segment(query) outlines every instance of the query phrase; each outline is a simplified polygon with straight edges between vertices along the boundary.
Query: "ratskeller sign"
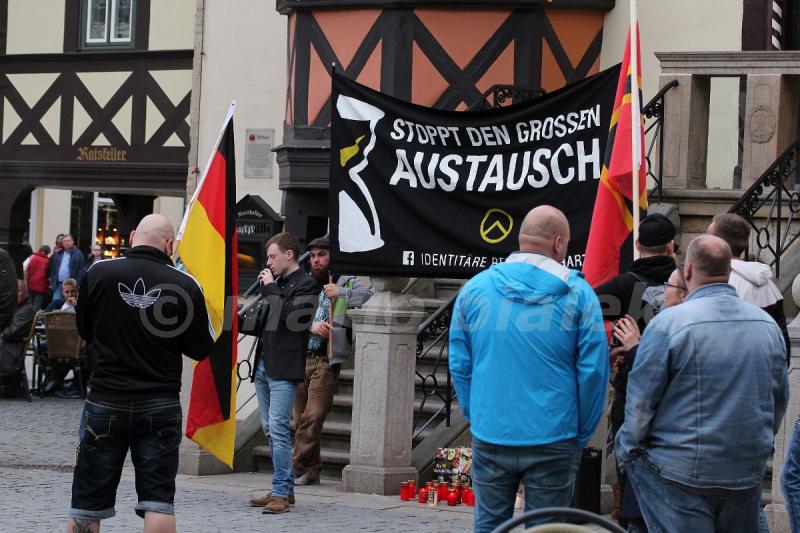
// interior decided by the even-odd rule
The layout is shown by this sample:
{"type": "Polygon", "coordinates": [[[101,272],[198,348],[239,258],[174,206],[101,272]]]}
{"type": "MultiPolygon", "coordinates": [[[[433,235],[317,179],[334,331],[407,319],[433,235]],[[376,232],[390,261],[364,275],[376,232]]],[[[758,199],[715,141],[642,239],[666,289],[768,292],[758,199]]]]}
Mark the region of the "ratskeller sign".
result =
{"type": "Polygon", "coordinates": [[[549,204],[561,209],[569,219],[572,237],[565,263],[568,267],[581,268],[604,154],[619,70],[617,66],[529,102],[496,110],[468,112],[442,111],[414,105],[377,92],[333,73],[330,179],[330,207],[332,271],[349,274],[448,277],[468,277],[504,259],[517,248],[517,236],[523,216],[536,205],[549,204]]]}

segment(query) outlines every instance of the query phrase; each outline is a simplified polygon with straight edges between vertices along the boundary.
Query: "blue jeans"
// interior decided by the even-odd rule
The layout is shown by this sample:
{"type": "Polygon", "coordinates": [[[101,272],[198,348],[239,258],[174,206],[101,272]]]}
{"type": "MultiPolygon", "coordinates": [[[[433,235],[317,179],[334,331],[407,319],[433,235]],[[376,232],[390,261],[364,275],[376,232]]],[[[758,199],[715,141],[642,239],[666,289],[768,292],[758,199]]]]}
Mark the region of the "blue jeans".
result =
{"type": "Polygon", "coordinates": [[[35,312],[45,308],[45,301],[47,294],[43,293],[29,292],[29,302],[35,312]]]}
{"type": "MultiPolygon", "coordinates": [[[[516,495],[521,481],[524,485],[525,512],[547,507],[570,507],[581,451],[577,438],[538,446],[504,446],[487,443],[472,437],[473,463],[473,486],[476,498],[474,518],[474,533],[489,532],[513,516],[516,495]]],[[[545,519],[526,524],[526,528],[540,523],[557,521],[545,519]]]]}
{"type": "Polygon", "coordinates": [[[795,423],[791,440],[786,455],[783,470],[781,474],[781,485],[787,510],[789,514],[792,533],[800,533],[800,417],[795,423]]]}
{"type": "Polygon", "coordinates": [[[274,471],[273,478],[272,495],[287,498],[294,493],[294,475],[292,464],[291,418],[297,383],[292,381],[280,380],[274,380],[267,375],[262,359],[259,359],[255,377],[255,385],[262,427],[269,442],[274,471]]]}
{"type": "Polygon", "coordinates": [[[648,529],[652,533],[685,531],[695,533],[751,533],[759,531],[759,506],[761,494],[760,487],[742,491],[742,495],[709,496],[692,493],[662,477],[659,473],[659,469],[645,458],[640,458],[625,464],[625,469],[636,493],[637,498],[648,529]]]}
{"type": "Polygon", "coordinates": [[[182,434],[181,423],[182,418],[180,400],[176,397],[129,401],[86,401],[81,418],[69,517],[96,520],[114,517],[116,492],[128,448],[135,471],[135,484],[138,500],[135,511],[141,517],[146,511],[174,515],[175,479],[178,467],[179,446],[182,434]]]}

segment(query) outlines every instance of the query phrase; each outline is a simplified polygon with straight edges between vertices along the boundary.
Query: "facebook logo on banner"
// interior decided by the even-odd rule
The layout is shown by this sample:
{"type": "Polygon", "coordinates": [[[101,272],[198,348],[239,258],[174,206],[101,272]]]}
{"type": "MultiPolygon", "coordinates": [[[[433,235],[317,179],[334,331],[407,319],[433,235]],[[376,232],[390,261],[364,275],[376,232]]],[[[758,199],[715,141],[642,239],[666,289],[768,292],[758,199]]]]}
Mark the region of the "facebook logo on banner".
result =
{"type": "Polygon", "coordinates": [[[406,266],[413,266],[414,264],[414,259],[415,253],[412,251],[404,251],[402,257],[402,264],[406,266]]]}

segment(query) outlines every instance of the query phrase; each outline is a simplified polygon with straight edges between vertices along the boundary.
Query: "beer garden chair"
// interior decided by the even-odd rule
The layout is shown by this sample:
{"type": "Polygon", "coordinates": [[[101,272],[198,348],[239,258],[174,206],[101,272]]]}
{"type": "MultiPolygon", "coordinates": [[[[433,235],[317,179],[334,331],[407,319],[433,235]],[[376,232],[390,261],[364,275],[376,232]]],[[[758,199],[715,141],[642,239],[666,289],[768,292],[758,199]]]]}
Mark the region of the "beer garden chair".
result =
{"type": "MultiPolygon", "coordinates": [[[[84,342],[79,335],[76,322],[76,313],[65,311],[54,311],[42,314],[47,342],[47,355],[39,354],[39,366],[45,366],[64,365],[72,370],[80,386],[81,396],[85,399],[86,389],[81,371],[86,365],[86,359],[82,353],[84,342]]],[[[40,396],[43,388],[39,386],[40,396]]]]}

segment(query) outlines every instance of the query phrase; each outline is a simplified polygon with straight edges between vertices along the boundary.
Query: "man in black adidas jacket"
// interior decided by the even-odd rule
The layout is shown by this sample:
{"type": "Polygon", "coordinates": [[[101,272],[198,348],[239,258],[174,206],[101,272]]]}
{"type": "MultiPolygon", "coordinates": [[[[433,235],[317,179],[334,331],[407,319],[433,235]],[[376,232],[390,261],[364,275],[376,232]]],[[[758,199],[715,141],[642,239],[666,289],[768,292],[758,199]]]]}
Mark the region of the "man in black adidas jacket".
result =
{"type": "Polygon", "coordinates": [[[87,342],[93,369],[88,397],[83,412],[73,480],[69,531],[98,531],[99,520],[114,516],[115,495],[125,457],[129,448],[135,470],[138,501],[135,510],[145,521],[144,530],[175,531],[174,499],[182,416],[179,398],[183,354],[197,360],[204,359],[213,343],[209,330],[209,320],[201,288],[193,277],[176,269],[171,260],[174,232],[169,220],[160,215],[147,215],[131,235],[132,248],[122,258],[96,262],[89,269],[80,290],[76,312],[79,333],[87,342]]]}

